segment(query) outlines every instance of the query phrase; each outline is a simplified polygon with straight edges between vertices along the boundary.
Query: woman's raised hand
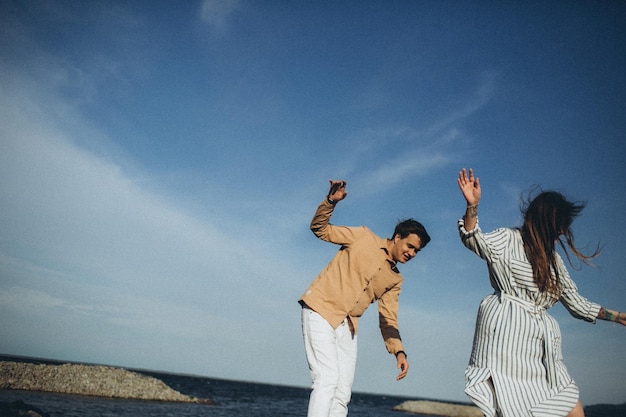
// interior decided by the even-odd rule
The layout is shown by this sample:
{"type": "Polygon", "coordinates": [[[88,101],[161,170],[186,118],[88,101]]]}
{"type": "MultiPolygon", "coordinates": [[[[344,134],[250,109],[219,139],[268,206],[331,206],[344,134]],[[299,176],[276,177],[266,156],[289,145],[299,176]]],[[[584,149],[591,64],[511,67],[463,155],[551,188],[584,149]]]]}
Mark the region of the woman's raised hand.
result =
{"type": "Polygon", "coordinates": [[[475,177],[472,168],[469,169],[469,175],[465,168],[464,168],[459,172],[459,176],[457,180],[458,185],[461,190],[466,201],[468,206],[473,206],[478,205],[481,198],[481,189],[478,177],[475,177]]]}

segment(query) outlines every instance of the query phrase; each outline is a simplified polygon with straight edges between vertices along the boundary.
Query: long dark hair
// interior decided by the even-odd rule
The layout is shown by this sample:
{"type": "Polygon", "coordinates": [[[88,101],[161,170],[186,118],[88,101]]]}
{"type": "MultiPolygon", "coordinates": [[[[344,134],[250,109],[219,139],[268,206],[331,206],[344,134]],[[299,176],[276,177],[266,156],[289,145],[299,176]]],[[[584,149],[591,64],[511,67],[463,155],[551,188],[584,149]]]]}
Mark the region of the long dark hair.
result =
{"type": "Polygon", "coordinates": [[[543,191],[534,198],[528,197],[522,210],[524,221],[521,231],[525,251],[533,270],[534,281],[542,292],[548,292],[559,298],[561,293],[561,282],[556,264],[555,249],[557,240],[565,252],[570,264],[572,263],[565,245],[566,243],[572,253],[585,264],[589,264],[591,259],[598,255],[600,251],[599,247],[590,255],[584,255],[576,247],[574,243],[574,235],[571,229],[571,225],[574,219],[581,214],[586,204],[582,202],[569,202],[561,193],[554,191],[543,191]]]}

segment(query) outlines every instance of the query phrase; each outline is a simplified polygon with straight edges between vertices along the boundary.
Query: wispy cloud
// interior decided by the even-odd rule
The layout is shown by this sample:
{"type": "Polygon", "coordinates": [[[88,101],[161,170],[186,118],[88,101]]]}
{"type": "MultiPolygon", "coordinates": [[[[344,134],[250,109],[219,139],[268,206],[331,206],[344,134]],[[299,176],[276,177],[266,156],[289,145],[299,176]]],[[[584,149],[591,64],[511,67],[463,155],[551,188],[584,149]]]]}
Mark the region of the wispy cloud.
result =
{"type": "Polygon", "coordinates": [[[468,140],[463,128],[463,123],[490,102],[495,90],[495,80],[493,75],[486,75],[472,96],[468,97],[466,102],[426,128],[418,129],[408,126],[393,126],[385,128],[367,129],[351,139],[355,144],[354,158],[351,162],[352,178],[355,174],[360,176],[360,180],[368,185],[367,189],[370,194],[412,177],[427,175],[458,160],[460,151],[464,148],[463,141],[468,140]],[[371,166],[370,161],[376,161],[376,166],[371,166]]]}
{"type": "Polygon", "coordinates": [[[439,168],[447,165],[450,161],[450,157],[443,153],[428,153],[422,155],[415,153],[409,157],[405,155],[395,160],[391,160],[385,165],[371,172],[366,172],[360,179],[367,185],[368,194],[377,192],[379,189],[384,188],[397,183],[407,178],[426,175],[439,168]]]}
{"type": "Polygon", "coordinates": [[[426,137],[434,137],[442,132],[453,128],[486,106],[490,102],[494,95],[496,87],[497,74],[494,72],[485,72],[483,76],[482,80],[473,93],[463,104],[454,109],[435,123],[428,127],[422,134],[426,137]]]}
{"type": "MultiPolygon", "coordinates": [[[[232,215],[215,203],[207,213],[187,211],[185,201],[177,201],[140,167],[114,157],[108,151],[93,153],[90,146],[96,141],[106,148],[107,136],[83,121],[71,104],[29,78],[28,82],[14,75],[11,88],[0,82],[0,113],[0,199],[3,203],[0,213],[0,272],[3,278],[0,287],[0,331],[21,336],[0,343],[3,350],[32,354],[24,347],[35,346],[34,339],[45,338],[54,351],[35,354],[70,357],[75,360],[97,360],[154,368],[191,348],[180,369],[185,372],[230,373],[219,358],[229,354],[245,356],[248,348],[237,341],[243,331],[253,340],[274,340],[271,331],[285,331],[285,311],[298,308],[295,300],[304,283],[293,277],[314,276],[304,265],[293,266],[270,239],[276,228],[271,224],[252,225],[255,220],[241,220],[233,227],[232,215]],[[36,337],[24,329],[32,329],[33,323],[45,327],[36,337]],[[206,345],[213,355],[192,348],[206,345]],[[128,348],[110,350],[110,344],[128,348]],[[73,120],[70,129],[64,121],[73,120]],[[197,371],[203,363],[206,369],[197,371]]],[[[252,363],[231,375],[243,379],[252,378],[248,370],[259,369],[252,363]]],[[[222,196],[207,188],[208,201],[219,201],[222,196]]],[[[299,339],[296,325],[288,330],[295,345],[299,339]]]]}
{"type": "MultiPolygon", "coordinates": [[[[86,125],[73,126],[71,132],[60,128],[56,116],[37,108],[37,104],[20,96],[5,93],[0,100],[0,141],[3,151],[0,157],[0,194],[3,204],[0,220],[3,232],[0,250],[8,251],[7,257],[39,257],[38,264],[30,265],[48,278],[59,268],[74,275],[63,279],[125,286],[128,292],[151,292],[156,298],[167,298],[174,293],[197,300],[201,297],[214,298],[217,310],[222,299],[216,291],[208,291],[213,281],[224,292],[238,288],[240,281],[251,274],[271,276],[272,263],[266,255],[255,259],[255,252],[263,250],[237,238],[228,227],[228,213],[222,213],[217,205],[212,206],[215,213],[199,217],[185,210],[185,202],[177,203],[156,185],[139,169],[133,170],[101,157],[78,145],[103,136],[86,125]]],[[[80,119],[59,99],[57,107],[66,107],[65,116],[71,119],[80,119]]],[[[46,97],[50,106],[56,100],[52,97],[46,97]]],[[[27,87],[18,89],[26,95],[27,87]]],[[[256,292],[249,287],[251,298],[256,292]]]]}
{"type": "Polygon", "coordinates": [[[216,34],[223,34],[228,30],[229,20],[232,16],[242,5],[241,0],[203,0],[200,11],[200,17],[211,29],[216,34]]]}
{"type": "Polygon", "coordinates": [[[42,314],[50,314],[50,309],[63,309],[75,312],[86,312],[92,310],[92,307],[88,305],[72,304],[61,298],[54,296],[49,293],[35,289],[18,286],[13,286],[0,292],[0,305],[20,311],[27,310],[33,311],[33,308],[44,312],[42,314]]]}

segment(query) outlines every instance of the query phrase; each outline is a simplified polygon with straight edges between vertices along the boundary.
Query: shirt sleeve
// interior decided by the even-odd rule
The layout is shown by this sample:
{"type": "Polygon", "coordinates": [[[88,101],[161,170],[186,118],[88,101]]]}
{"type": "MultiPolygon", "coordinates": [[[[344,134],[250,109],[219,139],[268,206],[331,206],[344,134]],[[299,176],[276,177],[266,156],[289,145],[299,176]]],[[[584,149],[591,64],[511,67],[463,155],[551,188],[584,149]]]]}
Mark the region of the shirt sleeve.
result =
{"type": "Polygon", "coordinates": [[[378,301],[379,323],[379,327],[386,347],[388,352],[395,355],[400,351],[404,351],[403,345],[401,339],[398,326],[398,309],[399,303],[400,285],[396,285],[388,291],[383,294],[378,301]]]}
{"type": "Polygon", "coordinates": [[[341,245],[346,245],[355,241],[360,233],[361,235],[366,229],[362,226],[358,227],[336,226],[329,223],[335,206],[324,199],[318,207],[311,221],[310,228],[313,233],[321,240],[341,245]]]}

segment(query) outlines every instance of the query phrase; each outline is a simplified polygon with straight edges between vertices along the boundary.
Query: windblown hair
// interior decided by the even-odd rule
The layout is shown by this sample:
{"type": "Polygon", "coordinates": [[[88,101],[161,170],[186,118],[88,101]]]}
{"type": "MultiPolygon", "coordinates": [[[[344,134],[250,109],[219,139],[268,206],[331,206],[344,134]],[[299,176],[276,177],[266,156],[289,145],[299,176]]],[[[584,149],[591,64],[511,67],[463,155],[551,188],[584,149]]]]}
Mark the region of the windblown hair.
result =
{"type": "Polygon", "coordinates": [[[596,249],[591,255],[584,255],[576,247],[574,243],[574,235],[571,229],[571,225],[574,219],[580,215],[585,206],[585,202],[570,202],[560,193],[553,191],[543,191],[533,199],[529,197],[522,209],[524,221],[521,231],[525,251],[533,270],[534,280],[542,292],[548,292],[559,298],[561,294],[561,280],[556,263],[555,247],[557,240],[564,251],[569,263],[573,265],[565,244],[575,256],[585,264],[589,264],[591,259],[599,254],[600,248],[596,249]]]}
{"type": "Polygon", "coordinates": [[[407,219],[402,221],[397,224],[394,231],[393,236],[400,235],[400,238],[406,238],[410,234],[416,234],[420,238],[421,244],[421,248],[425,247],[431,239],[424,226],[419,222],[413,219],[407,219]]]}

